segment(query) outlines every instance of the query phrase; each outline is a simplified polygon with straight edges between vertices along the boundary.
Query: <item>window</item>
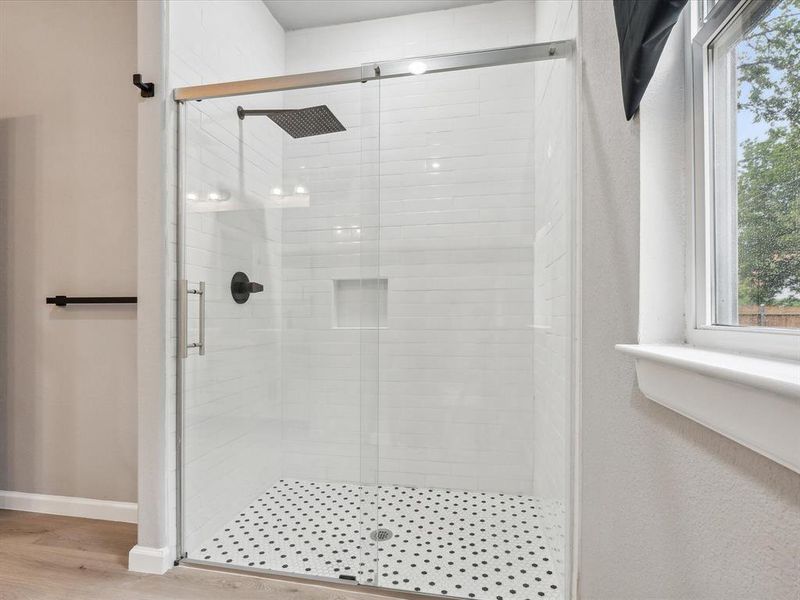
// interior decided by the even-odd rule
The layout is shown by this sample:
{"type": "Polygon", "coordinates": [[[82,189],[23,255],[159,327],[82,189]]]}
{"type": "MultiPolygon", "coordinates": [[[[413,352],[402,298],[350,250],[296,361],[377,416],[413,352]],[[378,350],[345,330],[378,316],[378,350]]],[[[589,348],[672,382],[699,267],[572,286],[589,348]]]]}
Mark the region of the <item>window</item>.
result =
{"type": "Polygon", "coordinates": [[[697,30],[693,38],[693,68],[695,116],[696,282],[695,329],[719,330],[796,335],[800,329],[800,0],[704,1],[697,3],[697,30]]]}
{"type": "Polygon", "coordinates": [[[703,26],[702,25],[708,17],[714,7],[721,0],[698,0],[697,15],[697,19],[699,26],[703,26]]]}
{"type": "Polygon", "coordinates": [[[639,344],[618,345],[619,350],[635,357],[638,383],[645,396],[800,473],[797,404],[787,399],[800,395],[800,323],[792,320],[798,305],[800,190],[800,158],[797,145],[800,110],[800,33],[798,23],[800,0],[778,1],[695,0],[691,6],[700,13],[684,21],[683,35],[691,34],[691,73],[682,73],[686,48],[678,42],[667,46],[661,74],[649,91],[662,94],[642,116],[642,178],[648,201],[642,203],[642,306],[639,344]],[[683,242],[677,217],[684,206],[684,172],[692,174],[694,184],[692,225],[695,234],[687,246],[686,330],[683,340],[677,332],[682,317],[674,290],[684,291],[674,250],[683,242]],[[692,123],[693,143],[683,146],[678,142],[687,131],[669,129],[686,118],[681,84],[687,82],[693,105],[692,123]],[[784,322],[776,321],[778,311],[788,313],[784,322]]]}

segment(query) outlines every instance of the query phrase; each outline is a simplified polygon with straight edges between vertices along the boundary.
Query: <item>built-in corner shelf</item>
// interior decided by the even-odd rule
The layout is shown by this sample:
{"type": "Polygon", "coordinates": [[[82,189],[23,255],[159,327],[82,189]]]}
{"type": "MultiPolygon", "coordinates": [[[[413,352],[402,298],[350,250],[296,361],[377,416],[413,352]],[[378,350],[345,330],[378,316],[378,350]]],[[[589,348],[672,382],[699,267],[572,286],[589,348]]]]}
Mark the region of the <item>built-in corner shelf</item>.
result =
{"type": "Polygon", "coordinates": [[[618,350],[635,358],[639,387],[645,396],[795,471],[800,473],[800,362],[752,357],[700,349],[686,345],[633,344],[616,346],[618,350]]]}

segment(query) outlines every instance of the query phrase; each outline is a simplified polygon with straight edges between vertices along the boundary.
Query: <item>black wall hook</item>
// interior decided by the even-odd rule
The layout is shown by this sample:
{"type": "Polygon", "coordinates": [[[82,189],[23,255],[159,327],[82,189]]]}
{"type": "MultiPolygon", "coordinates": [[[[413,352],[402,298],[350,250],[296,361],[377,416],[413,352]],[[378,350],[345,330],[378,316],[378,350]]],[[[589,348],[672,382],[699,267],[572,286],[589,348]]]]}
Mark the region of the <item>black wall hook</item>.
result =
{"type": "Polygon", "coordinates": [[[154,93],[155,85],[151,82],[143,83],[141,74],[137,73],[133,75],[133,85],[141,90],[141,97],[146,98],[153,97],[155,92],[154,93]]]}

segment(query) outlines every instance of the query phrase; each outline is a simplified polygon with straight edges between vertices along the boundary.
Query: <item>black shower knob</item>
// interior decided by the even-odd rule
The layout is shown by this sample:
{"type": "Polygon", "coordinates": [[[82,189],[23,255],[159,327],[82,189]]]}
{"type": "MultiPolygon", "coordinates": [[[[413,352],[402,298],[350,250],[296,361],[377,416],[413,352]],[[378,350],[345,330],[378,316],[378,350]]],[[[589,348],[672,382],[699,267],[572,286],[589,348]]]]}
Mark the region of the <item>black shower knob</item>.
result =
{"type": "Polygon", "coordinates": [[[231,294],[234,300],[238,304],[244,304],[249,298],[250,294],[262,292],[264,288],[262,284],[250,281],[246,273],[239,271],[234,274],[231,281],[231,294]]]}

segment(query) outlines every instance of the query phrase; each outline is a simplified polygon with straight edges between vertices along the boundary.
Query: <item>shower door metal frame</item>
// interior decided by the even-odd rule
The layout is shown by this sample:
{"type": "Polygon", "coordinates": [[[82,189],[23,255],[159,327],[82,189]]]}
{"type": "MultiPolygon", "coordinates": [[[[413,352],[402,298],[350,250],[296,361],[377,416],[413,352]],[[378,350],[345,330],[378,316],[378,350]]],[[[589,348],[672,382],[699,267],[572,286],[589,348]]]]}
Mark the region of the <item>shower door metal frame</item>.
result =
{"type": "Polygon", "coordinates": [[[173,98],[177,102],[199,101],[208,99],[319,87],[383,79],[520,63],[565,58],[573,53],[575,42],[569,39],[550,42],[448,54],[414,57],[397,60],[375,62],[348,68],[211,84],[175,88],[173,98]],[[425,63],[426,70],[416,74],[409,71],[410,63],[425,63]]]}
{"type": "MultiPolygon", "coordinates": [[[[356,67],[176,88],[172,92],[177,108],[177,141],[176,174],[177,178],[176,219],[177,226],[176,273],[178,297],[176,305],[177,329],[180,333],[187,317],[186,302],[180,296],[186,292],[184,277],[185,205],[184,197],[186,114],[184,103],[209,99],[329,86],[427,74],[568,58],[575,54],[576,46],[574,39],[465,52],[405,58],[397,60],[371,62],[356,67]],[[414,62],[423,62],[426,70],[416,73],[410,72],[409,67],[414,62]]],[[[177,559],[175,563],[242,573],[264,575],[290,581],[315,581],[342,588],[357,586],[367,591],[373,590],[388,596],[427,598],[431,597],[459,599],[453,596],[396,590],[355,581],[351,583],[323,576],[284,572],[252,567],[223,565],[188,558],[183,542],[184,528],[184,473],[183,464],[185,359],[189,357],[187,350],[197,345],[188,346],[185,335],[178,335],[176,351],[176,541],[177,559]]],[[[565,583],[568,594],[572,592],[572,573],[565,572],[565,583]]],[[[572,539],[568,542],[569,554],[573,554],[572,539]]],[[[570,447],[567,459],[574,462],[570,447]]],[[[573,526],[568,521],[567,530],[573,526]]]]}

